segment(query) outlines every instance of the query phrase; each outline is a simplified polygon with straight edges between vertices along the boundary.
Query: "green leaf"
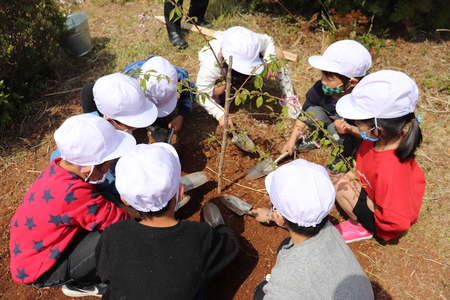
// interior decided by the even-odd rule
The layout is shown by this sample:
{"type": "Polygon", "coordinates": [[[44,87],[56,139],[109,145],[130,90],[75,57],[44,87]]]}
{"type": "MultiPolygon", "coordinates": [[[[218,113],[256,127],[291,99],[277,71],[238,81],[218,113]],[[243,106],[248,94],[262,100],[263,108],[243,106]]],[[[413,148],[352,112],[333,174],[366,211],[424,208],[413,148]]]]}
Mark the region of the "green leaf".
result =
{"type": "Polygon", "coordinates": [[[338,154],[339,150],[338,146],[337,148],[336,146],[332,151],[331,155],[336,156],[338,154]]]}
{"type": "Polygon", "coordinates": [[[308,118],[304,116],[301,116],[297,118],[299,120],[303,122],[307,121],[308,119],[308,118]]]}
{"type": "Polygon", "coordinates": [[[262,105],[264,101],[262,96],[261,96],[257,98],[256,103],[257,108],[260,108],[262,105]]]}
{"type": "Polygon", "coordinates": [[[254,84],[255,88],[260,89],[262,88],[263,84],[263,79],[261,75],[256,75],[255,77],[254,84]]]}
{"type": "Polygon", "coordinates": [[[335,160],[335,156],[331,156],[327,162],[327,164],[332,164],[335,160]]]}
{"type": "Polygon", "coordinates": [[[272,107],[268,105],[264,105],[264,106],[273,112],[274,111],[273,107],[272,107]]]}
{"type": "Polygon", "coordinates": [[[238,95],[235,99],[235,105],[238,106],[242,103],[241,99],[241,95],[238,95]]]}

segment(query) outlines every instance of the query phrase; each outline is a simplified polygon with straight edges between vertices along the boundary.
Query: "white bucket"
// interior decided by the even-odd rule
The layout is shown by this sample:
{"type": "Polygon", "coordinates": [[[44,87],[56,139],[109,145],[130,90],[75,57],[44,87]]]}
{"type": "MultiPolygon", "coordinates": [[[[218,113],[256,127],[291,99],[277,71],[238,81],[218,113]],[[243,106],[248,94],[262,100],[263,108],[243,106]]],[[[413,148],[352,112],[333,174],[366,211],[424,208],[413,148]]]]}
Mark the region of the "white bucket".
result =
{"type": "Polygon", "coordinates": [[[82,56],[86,54],[92,50],[93,46],[91,38],[88,24],[87,19],[87,14],[83,13],[75,13],[68,15],[66,22],[67,27],[68,27],[63,36],[62,41],[63,46],[67,49],[73,54],[77,56],[82,56]]]}

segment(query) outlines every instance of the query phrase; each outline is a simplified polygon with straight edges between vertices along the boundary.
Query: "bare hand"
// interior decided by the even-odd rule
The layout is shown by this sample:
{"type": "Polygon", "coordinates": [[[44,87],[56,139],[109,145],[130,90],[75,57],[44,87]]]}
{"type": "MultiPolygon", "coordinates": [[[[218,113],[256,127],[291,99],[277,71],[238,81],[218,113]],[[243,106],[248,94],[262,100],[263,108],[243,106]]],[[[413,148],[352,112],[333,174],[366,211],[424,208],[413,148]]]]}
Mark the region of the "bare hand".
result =
{"type": "Polygon", "coordinates": [[[184,119],[183,116],[179,115],[178,115],[168,124],[168,128],[171,129],[173,127],[175,129],[175,133],[181,130],[182,128],[183,123],[184,119]]]}
{"type": "Polygon", "coordinates": [[[295,145],[295,140],[292,141],[290,138],[284,145],[281,150],[281,153],[285,153],[287,151],[291,156],[293,153],[293,149],[295,145]]]}
{"type": "Polygon", "coordinates": [[[257,209],[253,209],[252,212],[257,214],[258,215],[255,219],[260,222],[267,222],[272,221],[271,209],[267,208],[255,208],[257,209]]]}
{"type": "Polygon", "coordinates": [[[338,132],[338,133],[343,134],[348,134],[352,133],[352,129],[351,125],[347,123],[344,119],[337,119],[339,120],[335,120],[334,123],[335,127],[338,132]]]}
{"type": "MultiPolygon", "coordinates": [[[[228,118],[228,129],[230,129],[234,127],[234,125],[231,119],[232,118],[228,118]]],[[[220,126],[224,127],[224,116],[222,116],[218,121],[220,126]]]]}

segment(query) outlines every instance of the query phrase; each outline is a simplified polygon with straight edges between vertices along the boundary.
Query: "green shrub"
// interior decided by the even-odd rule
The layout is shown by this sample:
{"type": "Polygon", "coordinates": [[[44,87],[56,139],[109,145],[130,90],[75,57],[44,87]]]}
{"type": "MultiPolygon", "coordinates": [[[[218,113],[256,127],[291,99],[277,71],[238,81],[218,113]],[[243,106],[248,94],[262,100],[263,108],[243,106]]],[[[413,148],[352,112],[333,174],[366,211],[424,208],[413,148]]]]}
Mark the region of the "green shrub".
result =
{"type": "Polygon", "coordinates": [[[65,17],[61,12],[57,3],[52,0],[31,0],[11,1],[1,0],[0,11],[0,106],[1,115],[0,128],[10,124],[14,119],[28,110],[24,104],[44,89],[46,80],[52,72],[52,65],[61,52],[58,44],[60,35],[65,27],[65,17]]]}
{"type": "Polygon", "coordinates": [[[404,30],[413,31],[418,30],[433,31],[440,28],[450,28],[450,4],[448,0],[375,0],[368,1],[352,0],[279,0],[275,1],[271,0],[245,0],[246,7],[253,11],[266,11],[286,15],[286,8],[291,14],[300,15],[309,20],[314,14],[323,12],[329,13],[330,9],[334,9],[339,15],[344,16],[353,12],[351,11],[360,11],[361,14],[373,19],[374,30],[378,31],[388,29],[392,32],[396,30],[404,30]]]}

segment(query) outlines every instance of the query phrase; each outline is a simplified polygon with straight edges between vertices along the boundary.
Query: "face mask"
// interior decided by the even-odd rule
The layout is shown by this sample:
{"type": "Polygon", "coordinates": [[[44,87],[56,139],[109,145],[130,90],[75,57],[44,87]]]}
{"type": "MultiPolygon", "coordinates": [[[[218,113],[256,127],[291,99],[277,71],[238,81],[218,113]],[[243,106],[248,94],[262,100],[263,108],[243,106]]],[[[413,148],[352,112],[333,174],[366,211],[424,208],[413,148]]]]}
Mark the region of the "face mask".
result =
{"type": "Polygon", "coordinates": [[[364,132],[360,130],[359,132],[363,140],[375,142],[376,141],[380,139],[378,138],[372,138],[368,136],[367,137],[367,133],[368,133],[373,130],[375,129],[375,127],[373,128],[368,131],[364,132]]]}
{"type": "MultiPolygon", "coordinates": [[[[92,184],[100,184],[106,181],[107,177],[108,176],[110,172],[109,170],[106,172],[101,171],[97,166],[91,166],[91,170],[89,174],[86,176],[85,174],[85,178],[86,177],[84,181],[89,183],[92,184]],[[102,172],[102,178],[98,180],[90,180],[89,178],[93,172],[94,168],[98,168],[97,169],[101,174],[102,172]]],[[[80,165],[79,170],[84,167],[82,166],[81,167],[80,165]]]]}
{"type": "Polygon", "coordinates": [[[342,87],[343,83],[335,87],[329,87],[325,85],[322,84],[322,89],[325,95],[330,96],[343,93],[347,90],[341,90],[340,87],[341,85],[342,87]]]}

